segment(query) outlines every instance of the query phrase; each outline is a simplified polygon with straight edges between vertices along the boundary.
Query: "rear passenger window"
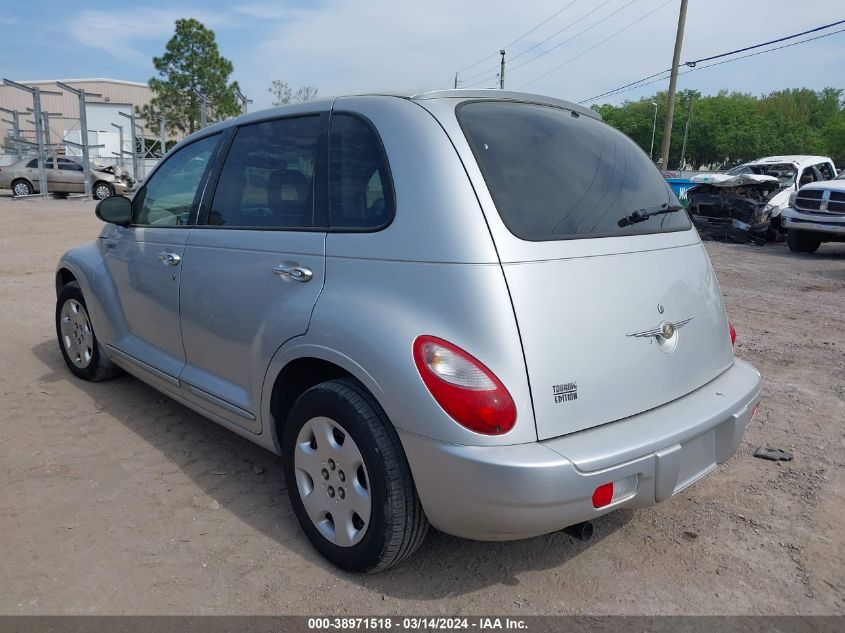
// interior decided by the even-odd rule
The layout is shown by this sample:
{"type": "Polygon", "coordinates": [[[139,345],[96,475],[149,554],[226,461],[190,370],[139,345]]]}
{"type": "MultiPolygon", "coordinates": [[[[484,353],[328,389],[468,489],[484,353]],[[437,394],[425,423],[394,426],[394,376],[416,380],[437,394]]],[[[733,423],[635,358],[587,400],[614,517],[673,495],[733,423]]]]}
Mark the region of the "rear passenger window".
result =
{"type": "Polygon", "coordinates": [[[315,227],[314,187],[318,137],[320,132],[320,116],[316,115],[268,121],[239,127],[224,162],[209,215],[208,224],[216,226],[295,229],[315,227]]]}
{"type": "Polygon", "coordinates": [[[331,115],[329,153],[329,188],[331,223],[332,228],[373,229],[384,227],[391,221],[394,213],[394,196],[386,160],[379,137],[370,123],[354,115],[336,113],[331,115]]]}

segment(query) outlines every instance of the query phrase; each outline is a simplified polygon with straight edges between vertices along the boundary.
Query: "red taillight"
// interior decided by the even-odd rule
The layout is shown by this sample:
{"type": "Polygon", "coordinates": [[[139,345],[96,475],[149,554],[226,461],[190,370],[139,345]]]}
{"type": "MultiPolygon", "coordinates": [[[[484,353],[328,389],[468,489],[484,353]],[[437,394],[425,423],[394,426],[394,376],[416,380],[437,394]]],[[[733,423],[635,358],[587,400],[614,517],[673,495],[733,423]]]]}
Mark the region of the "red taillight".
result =
{"type": "Polygon", "coordinates": [[[734,327],[730,322],[729,325],[729,329],[731,342],[732,346],[734,346],[736,342],[737,333],[734,327]]]}
{"type": "Polygon", "coordinates": [[[516,420],[516,407],[510,394],[498,378],[479,361],[466,352],[446,341],[432,336],[423,335],[417,338],[413,344],[414,360],[425,385],[438,404],[458,423],[475,432],[487,435],[498,435],[506,433],[513,428],[516,420]]]}
{"type": "Polygon", "coordinates": [[[613,496],[613,482],[597,487],[592,496],[592,503],[595,508],[600,508],[608,505],[611,503],[613,496]]]}

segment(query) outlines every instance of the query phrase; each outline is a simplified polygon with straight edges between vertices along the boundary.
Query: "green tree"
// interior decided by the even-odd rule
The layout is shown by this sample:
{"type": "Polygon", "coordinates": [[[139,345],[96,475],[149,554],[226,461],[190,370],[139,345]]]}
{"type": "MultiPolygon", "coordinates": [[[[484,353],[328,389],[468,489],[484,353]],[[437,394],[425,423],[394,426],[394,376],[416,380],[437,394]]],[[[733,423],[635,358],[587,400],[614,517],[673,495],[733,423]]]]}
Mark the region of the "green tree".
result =
{"type": "Polygon", "coordinates": [[[150,103],[137,112],[152,126],[163,115],[170,132],[192,132],[198,129],[200,124],[200,94],[207,98],[208,121],[224,119],[241,113],[238,98],[239,88],[237,82],[228,83],[234,65],[220,54],[215,38],[214,32],[195,19],[178,19],[175,24],[175,34],[167,43],[165,53],[160,57],[153,57],[153,63],[160,76],[151,78],[148,84],[155,94],[150,103]]]}
{"type": "MultiPolygon", "coordinates": [[[[727,167],[768,155],[791,154],[817,154],[832,157],[837,165],[845,165],[845,103],[842,89],[828,88],[818,91],[803,88],[778,91],[758,96],[742,93],[722,91],[714,95],[703,96],[695,91],[680,91],[677,96],[669,162],[672,168],[678,167],[690,99],[693,103],[685,163],[693,167],[727,167]]],[[[655,135],[655,149],[662,146],[662,121],[666,100],[666,92],[660,92],[653,96],[625,102],[618,106],[606,104],[592,106],[610,124],[628,135],[648,153],[650,145],[654,109],[651,102],[658,103],[658,128],[655,135]]]]}

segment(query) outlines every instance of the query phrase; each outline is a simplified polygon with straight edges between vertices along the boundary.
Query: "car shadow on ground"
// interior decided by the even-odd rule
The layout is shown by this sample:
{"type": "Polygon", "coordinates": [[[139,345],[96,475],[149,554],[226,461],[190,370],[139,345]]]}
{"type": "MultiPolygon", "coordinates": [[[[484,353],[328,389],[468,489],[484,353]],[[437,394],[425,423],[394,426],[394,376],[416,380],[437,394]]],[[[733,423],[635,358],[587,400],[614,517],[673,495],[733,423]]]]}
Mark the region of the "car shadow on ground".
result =
{"type": "Polygon", "coordinates": [[[49,369],[39,380],[44,384],[66,381],[92,400],[92,420],[98,411],[108,414],[153,447],[225,509],[278,543],[280,547],[347,581],[394,598],[433,600],[463,595],[498,584],[518,585],[520,571],[559,568],[629,522],[634,512],[624,509],[597,519],[592,541],[585,544],[561,532],[524,540],[507,542],[478,542],[458,538],[432,530],[419,550],[398,567],[379,574],[369,575],[343,572],[327,562],[313,549],[299,526],[288,501],[281,461],[279,457],[204,418],[129,375],[101,383],[89,383],[73,377],[67,369],[54,340],[47,340],[33,347],[31,353],[49,369]]]}

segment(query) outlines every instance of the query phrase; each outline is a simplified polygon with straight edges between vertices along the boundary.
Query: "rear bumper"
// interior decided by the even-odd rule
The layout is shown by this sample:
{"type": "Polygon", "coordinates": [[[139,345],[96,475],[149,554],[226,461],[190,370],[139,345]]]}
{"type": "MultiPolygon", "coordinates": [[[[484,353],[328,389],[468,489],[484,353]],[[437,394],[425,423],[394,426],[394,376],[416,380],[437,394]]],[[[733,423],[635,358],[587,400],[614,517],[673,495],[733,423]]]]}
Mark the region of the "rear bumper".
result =
{"type": "Polygon", "coordinates": [[[760,398],[761,376],[751,365],[737,359],[732,367],[703,387],[671,403],[626,419],[543,442],[495,447],[462,446],[446,444],[399,431],[424,509],[433,527],[457,536],[480,540],[511,540],[548,533],[582,521],[590,520],[620,507],[644,507],[671,497],[715,469],[735,452],[760,398]],[[638,481],[634,493],[599,510],[592,507],[592,494],[598,486],[635,475],[638,481]]]}

